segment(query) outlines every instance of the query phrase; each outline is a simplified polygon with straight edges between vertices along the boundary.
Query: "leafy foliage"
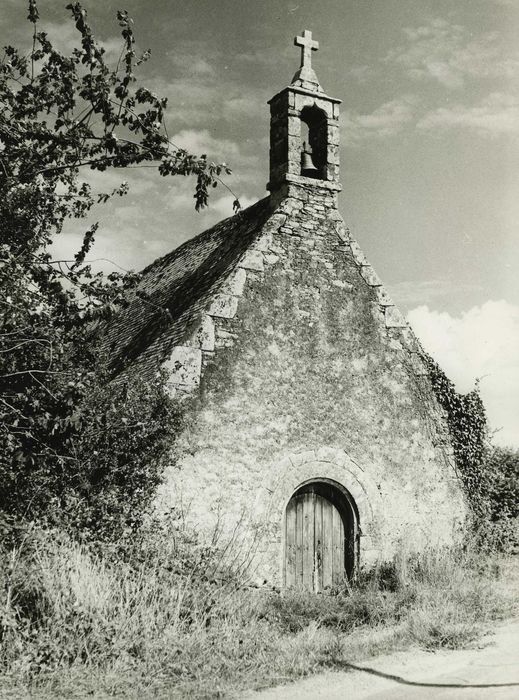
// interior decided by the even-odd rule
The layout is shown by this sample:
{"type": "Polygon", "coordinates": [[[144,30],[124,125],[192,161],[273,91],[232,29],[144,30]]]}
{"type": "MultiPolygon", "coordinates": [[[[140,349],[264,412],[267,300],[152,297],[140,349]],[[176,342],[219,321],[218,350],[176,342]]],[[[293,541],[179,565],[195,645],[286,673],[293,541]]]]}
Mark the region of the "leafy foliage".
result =
{"type": "Polygon", "coordinates": [[[123,43],[116,67],[108,67],[104,49],[96,41],[83,8],[77,1],[67,6],[78,33],[78,46],[67,56],[56,50],[47,35],[38,29],[39,15],[36,0],[29,0],[28,22],[32,25],[32,47],[27,55],[8,45],[0,63],[0,398],[0,498],[5,514],[39,517],[46,513],[80,512],[79,504],[97,499],[99,511],[92,510],[87,519],[104,518],[109,511],[130,515],[135,504],[157,481],[156,466],[148,466],[143,453],[156,465],[166,431],[174,429],[176,412],[159,385],[112,393],[96,343],[99,324],[124,303],[126,292],[137,283],[138,274],[95,273],[86,260],[99,228],[96,223],[85,232],[82,245],[72,260],[53,260],[49,247],[68,219],[83,219],[97,205],[128,192],[126,183],[110,192],[96,195],[80,174],[87,169],[102,171],[150,163],[163,175],[195,176],[195,205],[198,210],[208,203],[208,188],[217,184],[220,174],[230,170],[170,144],[163,117],[167,102],[136,82],[136,68],[150,57],[149,50],[137,58],[131,19],[125,11],[116,13],[123,43]]]}
{"type": "Polygon", "coordinates": [[[473,511],[475,529],[487,543],[500,547],[507,547],[517,535],[513,521],[519,517],[519,452],[493,446],[489,439],[485,410],[477,387],[472,391],[464,395],[457,392],[454,385],[431,357],[426,356],[429,374],[436,397],[446,412],[450,435],[452,440],[456,465],[463,482],[466,494],[473,511]]]}
{"type": "MultiPolygon", "coordinates": [[[[3,459],[0,465],[0,497],[5,518],[36,518],[50,526],[64,525],[79,538],[102,540],[117,538],[139,527],[148,513],[179,425],[180,409],[165,393],[163,378],[159,377],[153,382],[133,378],[131,384],[112,385],[100,374],[90,373],[73,386],[62,388],[62,404],[54,404],[55,414],[37,418],[25,434],[26,442],[37,441],[46,447],[35,459],[15,460],[13,465],[3,459]],[[61,428],[47,437],[48,426],[57,424],[56,415],[62,411],[61,428]]],[[[26,454],[31,446],[21,442],[26,454]]]]}
{"type": "Polygon", "coordinates": [[[484,464],[485,477],[488,489],[487,500],[487,521],[481,533],[486,546],[508,551],[518,551],[519,547],[519,451],[495,446],[488,450],[484,464]]]}
{"type": "Polygon", "coordinates": [[[438,365],[430,356],[426,356],[429,375],[434,392],[439,402],[446,412],[448,424],[454,450],[456,464],[473,507],[477,512],[481,508],[485,490],[483,464],[487,448],[487,424],[484,406],[477,388],[466,394],[461,394],[456,391],[454,385],[448,378],[438,365]]]}
{"type": "Polygon", "coordinates": [[[485,463],[485,468],[490,477],[490,493],[492,508],[490,515],[493,521],[503,518],[515,519],[519,518],[519,450],[508,449],[500,447],[495,447],[490,450],[485,463]]]}

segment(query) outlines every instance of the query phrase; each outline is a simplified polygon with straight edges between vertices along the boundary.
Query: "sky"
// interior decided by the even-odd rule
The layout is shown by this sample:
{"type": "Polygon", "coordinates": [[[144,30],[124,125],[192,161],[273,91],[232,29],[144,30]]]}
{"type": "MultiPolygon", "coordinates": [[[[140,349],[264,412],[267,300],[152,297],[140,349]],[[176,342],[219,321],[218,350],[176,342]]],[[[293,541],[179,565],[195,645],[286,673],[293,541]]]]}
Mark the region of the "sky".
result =
{"type": "MultiPolygon", "coordinates": [[[[308,28],[321,45],[312,62],[325,93],[341,99],[341,213],[355,238],[423,343],[462,392],[470,390],[478,379],[496,444],[519,445],[519,0],[319,0],[82,0],[95,32],[113,59],[118,55],[117,9],[127,9],[132,16],[139,49],[152,48],[152,59],[142,67],[142,83],[169,101],[167,125],[172,142],[230,165],[234,172],[225,181],[245,207],[267,194],[269,109],[266,101],[290,82],[299,65],[300,50],[293,46],[293,36],[308,28]]],[[[101,225],[93,255],[103,268],[139,269],[232,212],[233,196],[222,186],[213,191],[209,209],[195,213],[192,182],[183,178],[162,178],[152,169],[95,174],[90,181],[101,192],[128,180],[131,193],[94,212],[101,225]]],[[[41,26],[62,50],[71,50],[77,37],[64,0],[39,0],[41,26]]],[[[0,0],[0,44],[27,45],[31,34],[24,0],[0,0]]],[[[57,244],[58,255],[70,255],[80,246],[81,232],[73,222],[57,244]]]]}

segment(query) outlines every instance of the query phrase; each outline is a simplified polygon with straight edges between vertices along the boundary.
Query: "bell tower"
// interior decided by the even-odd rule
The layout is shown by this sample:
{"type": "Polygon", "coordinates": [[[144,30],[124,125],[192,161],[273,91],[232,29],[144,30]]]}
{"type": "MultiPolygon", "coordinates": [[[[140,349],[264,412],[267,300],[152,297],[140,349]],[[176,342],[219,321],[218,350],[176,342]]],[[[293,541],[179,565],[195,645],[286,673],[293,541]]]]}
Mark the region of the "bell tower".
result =
{"type": "Polygon", "coordinates": [[[272,194],[288,195],[294,187],[309,186],[335,192],[340,191],[339,174],[339,105],[341,101],[325,94],[312,67],[312,53],[320,48],[318,42],[312,39],[312,33],[306,30],[294,39],[294,45],[301,47],[301,64],[290,85],[278,93],[269,101],[271,113],[270,132],[270,178],[267,188],[272,194]]]}

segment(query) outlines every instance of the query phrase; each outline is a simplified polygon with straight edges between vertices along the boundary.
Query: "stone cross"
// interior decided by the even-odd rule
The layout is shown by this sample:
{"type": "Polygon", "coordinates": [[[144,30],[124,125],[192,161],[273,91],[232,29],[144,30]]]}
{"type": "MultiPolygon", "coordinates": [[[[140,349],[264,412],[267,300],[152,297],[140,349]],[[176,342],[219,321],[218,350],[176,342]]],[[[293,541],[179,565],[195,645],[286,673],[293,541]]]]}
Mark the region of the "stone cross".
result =
{"type": "Polygon", "coordinates": [[[306,83],[311,83],[314,87],[319,85],[317,77],[311,66],[311,59],[312,51],[317,51],[319,48],[319,43],[312,39],[312,32],[308,30],[304,30],[301,36],[296,36],[294,40],[294,45],[301,47],[301,65],[292,82],[307,87],[312,87],[306,83]]]}
{"type": "Polygon", "coordinates": [[[303,36],[296,36],[294,40],[294,45],[301,47],[301,69],[307,68],[311,71],[312,70],[311,61],[311,55],[312,51],[317,51],[319,48],[319,43],[312,39],[312,32],[308,30],[302,32],[303,36]]]}

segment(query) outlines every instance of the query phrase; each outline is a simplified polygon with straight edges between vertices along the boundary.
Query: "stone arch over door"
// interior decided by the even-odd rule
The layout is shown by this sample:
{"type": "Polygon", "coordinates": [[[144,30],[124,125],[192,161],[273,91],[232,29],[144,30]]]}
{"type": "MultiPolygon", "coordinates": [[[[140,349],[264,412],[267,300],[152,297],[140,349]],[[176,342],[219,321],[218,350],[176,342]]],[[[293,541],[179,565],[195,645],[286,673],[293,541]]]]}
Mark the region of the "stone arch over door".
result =
{"type": "Polygon", "coordinates": [[[383,556],[382,519],[383,511],[381,493],[365,467],[357,463],[340,448],[322,447],[315,450],[302,450],[286,454],[272,464],[272,477],[266,485],[267,502],[257,508],[263,512],[262,521],[268,542],[263,551],[266,564],[263,568],[266,578],[281,586],[285,577],[285,521],[287,505],[299,488],[309,482],[333,481],[351,495],[358,513],[357,532],[358,547],[356,565],[358,570],[374,565],[383,556]]]}
{"type": "Polygon", "coordinates": [[[345,581],[353,578],[358,563],[358,544],[359,522],[358,510],[352,497],[339,483],[329,479],[309,480],[300,485],[290,499],[285,510],[283,584],[287,588],[317,592],[330,591],[343,585],[345,581]]]}

